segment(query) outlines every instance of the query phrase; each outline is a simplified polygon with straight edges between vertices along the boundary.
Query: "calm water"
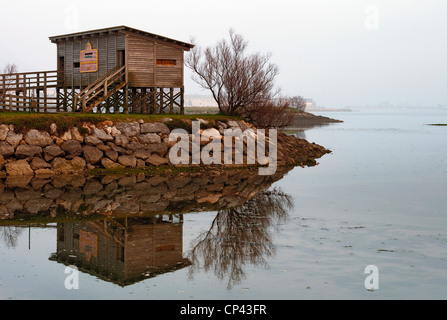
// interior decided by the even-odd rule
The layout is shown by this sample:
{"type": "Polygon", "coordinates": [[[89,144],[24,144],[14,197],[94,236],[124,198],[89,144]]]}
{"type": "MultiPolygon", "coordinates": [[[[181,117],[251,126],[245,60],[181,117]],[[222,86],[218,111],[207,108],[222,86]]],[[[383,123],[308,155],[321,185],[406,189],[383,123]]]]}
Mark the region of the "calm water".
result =
{"type": "MultiPolygon", "coordinates": [[[[206,211],[186,213],[194,210],[184,189],[184,201],[166,208],[166,214],[153,217],[124,217],[79,218],[86,206],[101,208],[114,205],[108,197],[111,193],[126,203],[129,213],[138,195],[132,189],[132,181],[105,184],[91,183],[84,187],[82,197],[87,203],[77,203],[75,196],[81,181],[68,187],[45,187],[35,181],[31,189],[37,192],[37,201],[28,203],[31,207],[44,206],[42,195],[63,206],[75,206],[78,216],[68,218],[56,210],[49,212],[39,221],[17,215],[15,224],[6,218],[0,228],[0,299],[414,299],[447,299],[447,127],[426,126],[430,123],[447,123],[447,110],[381,110],[324,114],[345,121],[304,131],[307,139],[331,149],[333,153],[320,159],[318,166],[311,168],[296,168],[274,183],[244,180],[246,197],[252,199],[244,203],[227,189],[228,201],[238,203],[232,211],[218,206],[211,208],[195,206],[206,211]],[[379,272],[379,290],[366,290],[364,283],[367,276],[364,272],[367,265],[376,265],[379,272]],[[79,290],[65,289],[66,266],[75,264],[79,267],[79,290]]],[[[35,200],[36,194],[19,184],[6,184],[0,202],[4,205],[35,200]]],[[[151,194],[158,206],[164,201],[158,194],[151,194]]],[[[219,191],[220,182],[216,180],[210,192],[219,191]]],[[[142,201],[153,201],[145,197],[142,201]]]]}

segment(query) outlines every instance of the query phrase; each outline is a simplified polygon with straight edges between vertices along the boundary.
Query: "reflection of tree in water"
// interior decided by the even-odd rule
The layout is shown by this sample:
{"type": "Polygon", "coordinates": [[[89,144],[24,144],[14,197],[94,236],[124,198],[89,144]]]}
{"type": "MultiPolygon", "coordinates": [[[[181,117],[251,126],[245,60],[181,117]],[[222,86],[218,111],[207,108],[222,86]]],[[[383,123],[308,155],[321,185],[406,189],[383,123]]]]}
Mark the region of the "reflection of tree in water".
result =
{"type": "Polygon", "coordinates": [[[1,236],[0,237],[6,245],[9,248],[13,248],[17,246],[17,239],[20,234],[22,231],[22,229],[18,227],[14,226],[3,226],[5,227],[0,227],[0,232],[1,236]]]}
{"type": "Polygon", "coordinates": [[[265,191],[260,193],[240,207],[222,210],[218,212],[209,230],[198,237],[188,257],[192,263],[190,270],[190,277],[201,268],[200,259],[203,259],[203,267],[205,271],[213,270],[218,278],[222,280],[228,275],[229,280],[228,287],[239,283],[244,277],[243,265],[252,264],[253,266],[268,267],[267,259],[275,254],[275,247],[272,241],[272,229],[287,219],[288,211],[293,208],[293,202],[290,196],[275,188],[269,191],[265,191]]]}

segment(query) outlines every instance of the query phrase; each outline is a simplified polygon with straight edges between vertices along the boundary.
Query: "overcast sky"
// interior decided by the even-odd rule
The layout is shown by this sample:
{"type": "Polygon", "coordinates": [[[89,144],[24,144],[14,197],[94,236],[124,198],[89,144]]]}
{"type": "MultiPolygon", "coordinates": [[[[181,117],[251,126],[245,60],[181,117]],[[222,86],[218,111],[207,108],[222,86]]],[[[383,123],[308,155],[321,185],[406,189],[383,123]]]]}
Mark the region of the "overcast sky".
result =
{"type": "MultiPolygon", "coordinates": [[[[7,63],[17,63],[21,72],[56,69],[56,46],[47,39],[51,36],[114,26],[124,25],[187,42],[192,35],[200,46],[211,45],[227,35],[231,27],[249,40],[251,50],[272,53],[272,61],[279,66],[281,72],[277,79],[277,84],[286,95],[301,95],[315,100],[319,106],[340,107],[363,105],[376,105],[387,101],[391,104],[447,105],[447,0],[279,0],[271,1],[234,0],[218,1],[206,0],[136,1],[91,1],[79,0],[75,1],[49,0],[41,1],[1,0],[0,40],[0,69],[7,63]]],[[[188,70],[185,75],[186,94],[204,93],[191,81],[191,75],[188,70]]]]}

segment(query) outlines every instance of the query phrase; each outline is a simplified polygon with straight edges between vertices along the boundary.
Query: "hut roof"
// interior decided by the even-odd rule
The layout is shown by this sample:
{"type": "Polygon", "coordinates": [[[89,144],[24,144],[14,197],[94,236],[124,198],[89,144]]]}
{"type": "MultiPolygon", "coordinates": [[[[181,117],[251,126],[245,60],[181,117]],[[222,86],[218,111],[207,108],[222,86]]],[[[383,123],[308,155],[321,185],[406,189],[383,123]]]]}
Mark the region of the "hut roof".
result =
{"type": "Polygon", "coordinates": [[[81,37],[86,36],[98,35],[103,33],[118,32],[125,31],[145,36],[165,42],[180,46],[187,51],[188,51],[195,46],[189,43],[184,42],[169,38],[159,35],[140,30],[125,26],[118,26],[114,27],[93,30],[62,35],[55,36],[49,37],[50,40],[53,44],[61,40],[67,40],[71,38],[81,37]]]}

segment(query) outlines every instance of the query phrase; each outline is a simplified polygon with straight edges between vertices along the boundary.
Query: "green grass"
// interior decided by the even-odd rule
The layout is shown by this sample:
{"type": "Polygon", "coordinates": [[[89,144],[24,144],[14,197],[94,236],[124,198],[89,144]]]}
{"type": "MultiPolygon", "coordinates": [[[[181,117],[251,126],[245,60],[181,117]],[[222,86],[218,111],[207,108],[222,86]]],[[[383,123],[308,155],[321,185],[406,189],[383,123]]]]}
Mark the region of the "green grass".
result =
{"type": "Polygon", "coordinates": [[[85,123],[91,123],[96,125],[108,120],[115,123],[122,122],[129,122],[141,120],[148,122],[156,122],[161,121],[165,118],[171,118],[173,121],[166,123],[170,128],[180,128],[189,129],[188,120],[192,121],[200,118],[210,122],[208,126],[202,124],[201,127],[205,129],[208,127],[215,127],[216,121],[226,121],[232,119],[238,119],[240,118],[213,114],[190,114],[186,115],[152,114],[82,114],[63,113],[61,114],[21,113],[0,113],[0,124],[11,124],[15,126],[16,131],[25,132],[31,129],[35,129],[43,131],[50,132],[50,127],[53,122],[57,125],[58,133],[62,134],[69,129],[75,127],[81,127],[85,123]]]}
{"type": "Polygon", "coordinates": [[[447,124],[429,124],[427,125],[434,126],[447,126],[447,124]]]}

